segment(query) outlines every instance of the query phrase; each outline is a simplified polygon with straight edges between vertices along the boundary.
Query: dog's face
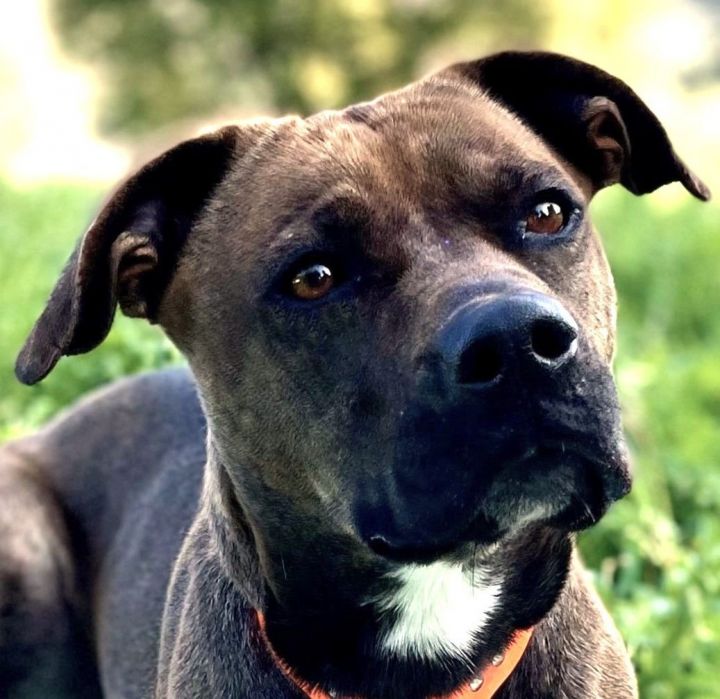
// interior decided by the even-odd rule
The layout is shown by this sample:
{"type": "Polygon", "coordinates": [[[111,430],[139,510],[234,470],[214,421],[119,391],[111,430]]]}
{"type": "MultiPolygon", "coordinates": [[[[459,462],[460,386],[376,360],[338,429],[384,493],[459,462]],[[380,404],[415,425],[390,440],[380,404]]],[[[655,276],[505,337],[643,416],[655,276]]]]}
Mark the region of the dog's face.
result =
{"type": "MultiPolygon", "coordinates": [[[[377,580],[400,565],[449,561],[461,567],[500,550],[504,584],[490,596],[516,599],[507,629],[532,622],[552,604],[567,565],[568,533],[597,521],[610,503],[628,492],[630,481],[611,370],[615,328],[615,296],[607,262],[588,215],[588,202],[599,188],[617,182],[640,194],[677,179],[701,199],[709,193],[674,154],[661,125],[627,86],[595,68],[552,54],[504,54],[460,65],[378,100],[342,111],[233,127],[178,147],[146,167],[120,190],[90,229],[19,360],[18,374],[29,383],[45,376],[60,355],[85,351],[103,340],[117,299],[126,312],[158,321],[187,356],[199,385],[217,452],[256,540],[262,570],[285,623],[300,599],[306,624],[328,595],[351,611],[384,593],[377,580]],[[538,582],[556,558],[559,583],[533,593],[540,607],[525,607],[519,570],[532,570],[538,582]]],[[[323,647],[314,664],[277,631],[274,640],[310,680],[335,650],[323,647]]],[[[460,661],[472,656],[476,628],[470,628],[458,642],[460,661]]],[[[334,658],[361,657],[367,670],[371,652],[358,648],[334,658]]],[[[394,648],[421,654],[422,644],[396,640],[394,648]]],[[[330,640],[334,630],[317,620],[330,640]]]]}
{"type": "Polygon", "coordinates": [[[593,185],[508,112],[465,84],[428,82],[364,106],[271,124],[251,160],[218,188],[211,208],[191,237],[157,316],[190,359],[211,410],[221,412],[212,423],[227,460],[256,466],[250,475],[239,471],[240,491],[268,488],[293,504],[321,514],[329,531],[343,530],[386,556],[425,561],[466,541],[492,543],[520,524],[539,520],[574,529],[596,520],[609,502],[628,491],[628,477],[609,362],[613,346],[615,297],[607,265],[586,211],[593,185]]]}

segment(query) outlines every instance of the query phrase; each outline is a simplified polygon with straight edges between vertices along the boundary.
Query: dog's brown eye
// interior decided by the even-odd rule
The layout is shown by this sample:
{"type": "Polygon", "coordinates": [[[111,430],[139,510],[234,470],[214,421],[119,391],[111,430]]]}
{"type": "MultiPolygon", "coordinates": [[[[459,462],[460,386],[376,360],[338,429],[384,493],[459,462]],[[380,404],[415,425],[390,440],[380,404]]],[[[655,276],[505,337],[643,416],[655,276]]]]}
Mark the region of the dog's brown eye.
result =
{"type": "Polygon", "coordinates": [[[525,230],[528,232],[543,235],[551,235],[559,233],[564,227],[566,222],[562,207],[557,202],[541,202],[535,206],[525,222],[525,230]]]}
{"type": "Polygon", "coordinates": [[[293,294],[298,298],[305,300],[313,300],[321,298],[329,292],[334,286],[334,279],[333,274],[329,267],[318,263],[310,266],[302,270],[292,278],[290,286],[293,294]]]}

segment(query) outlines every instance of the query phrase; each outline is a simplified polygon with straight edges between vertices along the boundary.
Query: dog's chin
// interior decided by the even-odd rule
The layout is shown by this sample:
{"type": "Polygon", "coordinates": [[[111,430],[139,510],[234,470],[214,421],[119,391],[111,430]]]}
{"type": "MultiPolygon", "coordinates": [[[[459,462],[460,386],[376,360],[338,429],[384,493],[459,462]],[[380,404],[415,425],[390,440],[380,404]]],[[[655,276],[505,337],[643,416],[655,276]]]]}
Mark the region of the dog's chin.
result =
{"type": "Polygon", "coordinates": [[[503,534],[492,524],[481,517],[482,521],[474,521],[465,533],[457,539],[439,544],[421,544],[410,546],[396,546],[381,537],[374,537],[369,544],[372,551],[390,562],[401,564],[430,564],[441,560],[456,561],[462,561],[480,552],[489,553],[496,548],[503,538],[503,534]]]}
{"type": "Polygon", "coordinates": [[[613,503],[629,492],[630,480],[625,469],[612,468],[617,461],[611,454],[607,459],[591,458],[575,450],[571,451],[545,448],[534,450],[529,457],[501,472],[493,483],[479,508],[480,514],[475,518],[468,531],[470,538],[480,543],[497,542],[512,536],[530,526],[546,526],[568,534],[588,528],[598,522],[613,503]]]}
{"type": "Polygon", "coordinates": [[[401,564],[429,564],[440,560],[457,561],[491,556],[506,543],[525,535],[530,528],[547,527],[565,534],[571,534],[591,527],[601,519],[614,501],[625,494],[630,487],[608,489],[599,474],[600,466],[576,455],[566,456],[558,467],[548,467],[546,457],[530,459],[505,480],[502,476],[479,505],[475,515],[465,529],[447,541],[417,542],[412,545],[396,546],[379,535],[369,542],[370,549],[388,561],[401,564]]]}

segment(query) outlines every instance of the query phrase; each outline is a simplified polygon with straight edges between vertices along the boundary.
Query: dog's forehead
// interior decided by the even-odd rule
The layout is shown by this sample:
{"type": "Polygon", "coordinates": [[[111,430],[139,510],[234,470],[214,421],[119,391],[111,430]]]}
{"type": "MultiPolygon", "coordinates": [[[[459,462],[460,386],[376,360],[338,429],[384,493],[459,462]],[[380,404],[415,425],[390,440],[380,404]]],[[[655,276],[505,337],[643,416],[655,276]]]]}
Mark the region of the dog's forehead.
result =
{"type": "Polygon", "coordinates": [[[462,178],[469,180],[479,189],[507,173],[523,174],[554,169],[561,175],[567,174],[557,155],[515,116],[480,90],[462,83],[435,78],[422,81],[369,102],[351,106],[342,110],[325,111],[304,119],[290,118],[276,122],[272,138],[267,139],[261,152],[253,155],[253,166],[261,170],[263,189],[250,187],[251,200],[268,199],[277,208],[282,202],[290,209],[295,201],[306,205],[314,198],[328,197],[330,191],[354,192],[359,198],[377,203],[392,199],[396,205],[417,206],[442,193],[444,188],[457,186],[462,178]]]}
{"type": "Polygon", "coordinates": [[[490,96],[478,88],[462,82],[445,80],[435,76],[382,96],[375,100],[350,106],[342,110],[322,112],[305,120],[309,124],[347,125],[365,127],[387,141],[403,144],[412,144],[413,134],[435,137],[424,141],[428,146],[448,144],[456,147],[458,138],[467,140],[472,144],[481,144],[490,149],[501,149],[519,143],[518,127],[521,121],[490,96]]]}
{"type": "Polygon", "coordinates": [[[310,143],[321,143],[320,161],[324,167],[360,186],[381,184],[383,188],[405,186],[418,189],[423,183],[435,189],[443,175],[468,170],[470,160],[480,166],[473,176],[485,174],[492,178],[496,169],[530,167],[532,162],[544,167],[557,160],[549,148],[516,117],[478,88],[455,81],[449,81],[434,77],[383,96],[371,102],[354,105],[342,110],[322,112],[303,121],[302,127],[310,143]]]}
{"type": "MultiPolygon", "coordinates": [[[[438,221],[448,227],[462,209],[459,201],[503,201],[508,192],[526,180],[543,176],[573,184],[565,165],[547,144],[512,114],[480,90],[459,82],[430,79],[347,109],[322,112],[308,118],[290,117],[273,122],[265,139],[231,176],[225,191],[244,222],[243,229],[252,228],[252,235],[237,243],[244,248],[262,249],[276,244],[284,248],[312,240],[312,218],[316,211],[331,208],[337,203],[366,215],[371,222],[361,244],[367,251],[386,257],[389,251],[399,252],[397,245],[414,248],[412,234],[388,236],[388,229],[400,233],[408,222],[438,221]]],[[[334,233],[343,236],[342,224],[334,233]]]]}

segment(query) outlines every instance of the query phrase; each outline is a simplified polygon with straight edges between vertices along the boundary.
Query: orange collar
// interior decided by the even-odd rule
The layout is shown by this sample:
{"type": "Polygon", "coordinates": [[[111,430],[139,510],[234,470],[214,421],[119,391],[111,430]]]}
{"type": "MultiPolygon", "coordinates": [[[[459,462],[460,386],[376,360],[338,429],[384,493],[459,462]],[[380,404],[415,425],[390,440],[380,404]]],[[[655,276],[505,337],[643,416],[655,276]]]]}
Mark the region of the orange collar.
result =
{"type": "MultiPolygon", "coordinates": [[[[519,630],[515,632],[504,654],[495,656],[487,667],[463,687],[445,698],[439,697],[434,699],[491,699],[516,668],[525,653],[533,632],[532,628],[524,630],[519,630]]],[[[258,611],[257,616],[262,635],[269,650],[274,660],[285,676],[303,691],[309,699],[340,699],[313,687],[296,676],[292,670],[273,650],[266,635],[264,615],[258,611]]]]}

